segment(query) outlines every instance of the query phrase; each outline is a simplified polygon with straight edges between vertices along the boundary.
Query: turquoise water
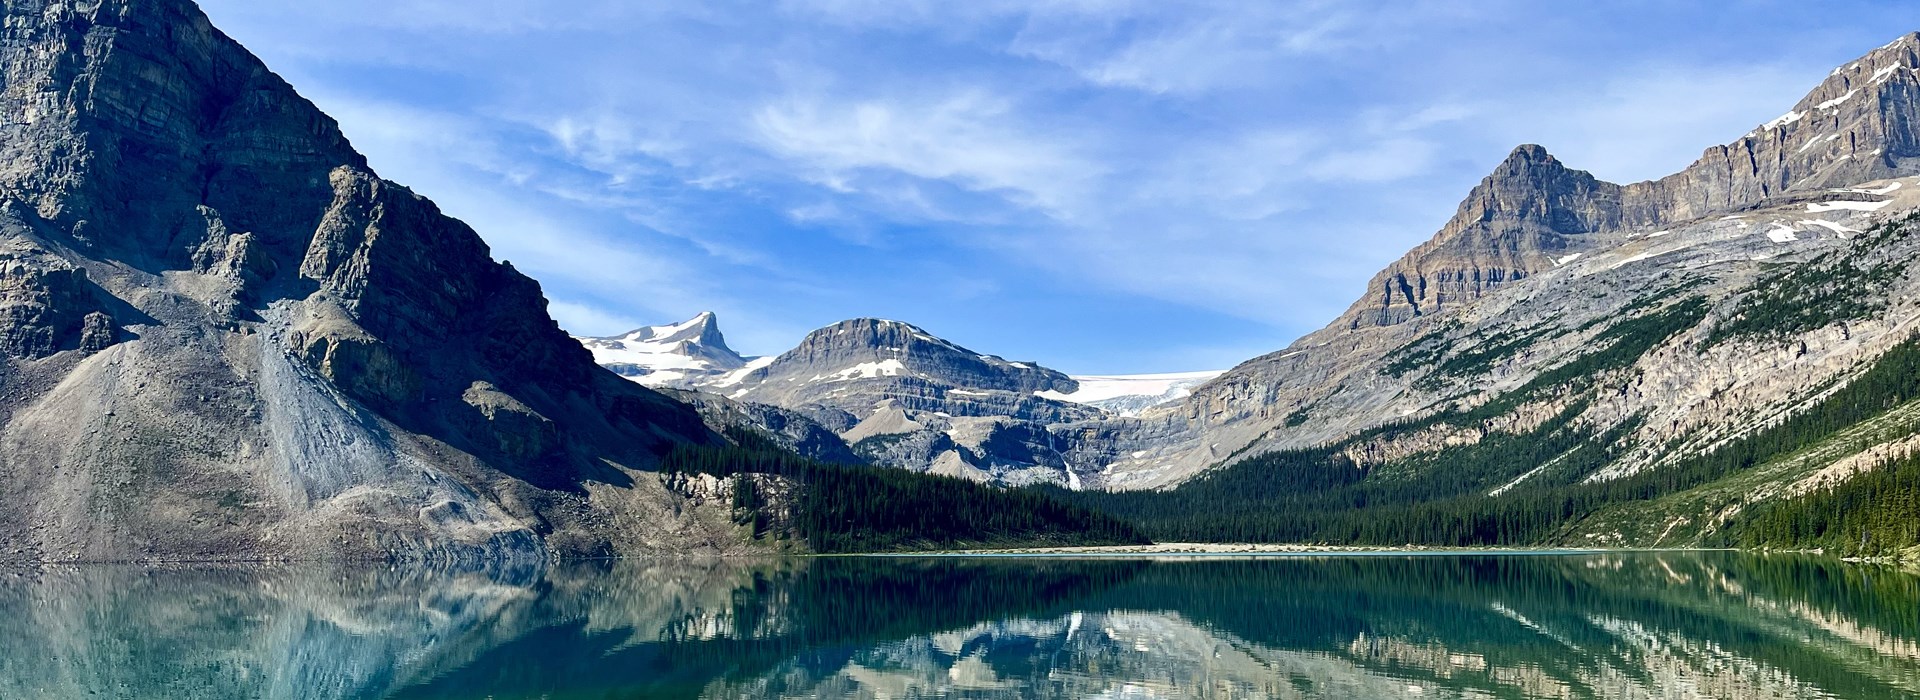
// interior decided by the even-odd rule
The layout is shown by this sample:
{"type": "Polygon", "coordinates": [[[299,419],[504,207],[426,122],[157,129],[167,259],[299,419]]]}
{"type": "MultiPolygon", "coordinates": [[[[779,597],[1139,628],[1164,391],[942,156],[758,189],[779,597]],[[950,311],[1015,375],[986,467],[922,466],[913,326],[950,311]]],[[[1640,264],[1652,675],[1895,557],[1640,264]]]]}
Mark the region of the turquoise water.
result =
{"type": "Polygon", "coordinates": [[[1077,698],[1899,698],[1920,696],[1920,579],[1904,572],[1814,559],[1723,553],[1648,553],[1539,556],[1305,557],[1145,559],[865,558],[597,562],[470,572],[392,568],[100,566],[0,571],[0,698],[698,698],[846,697],[1077,698]]]}

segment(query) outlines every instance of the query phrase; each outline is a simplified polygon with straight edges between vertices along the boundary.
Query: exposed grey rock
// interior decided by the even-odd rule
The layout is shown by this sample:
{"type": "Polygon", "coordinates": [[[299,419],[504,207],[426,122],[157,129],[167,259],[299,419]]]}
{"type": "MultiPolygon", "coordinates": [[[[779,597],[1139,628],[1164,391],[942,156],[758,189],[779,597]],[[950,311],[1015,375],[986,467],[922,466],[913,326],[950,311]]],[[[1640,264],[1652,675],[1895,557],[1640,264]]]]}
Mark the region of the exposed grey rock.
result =
{"type": "Polygon", "coordinates": [[[731,395],[751,400],[782,405],[820,404],[845,409],[857,415],[889,399],[911,408],[961,415],[999,415],[1055,421],[1064,416],[1097,416],[1099,411],[1073,404],[1034,397],[1038,391],[1073,391],[1078,385],[1063,372],[973,352],[906,323],[876,319],[854,319],[816,330],[793,349],[741,377],[731,395]]]}
{"type": "MultiPolygon", "coordinates": [[[[1767,344],[1728,343],[1701,357],[1691,349],[1769,269],[1800,263],[1845,247],[1855,234],[1916,208],[1912,176],[1920,173],[1920,34],[1909,34],[1835,71],[1786,115],[1706,155],[1680,173],[1654,181],[1617,186],[1565,166],[1537,146],[1519,147],[1471,193],[1441,232],[1375,277],[1367,294],[1337,321],[1278,352],[1254,359],[1200,387],[1182,404],[1145,411],[1136,423],[1055,427],[1095,437],[1073,441],[1081,458],[1099,461],[1097,487],[1138,488],[1172,485],[1215,465],[1271,449],[1332,443],[1389,422],[1484,401],[1595,348],[1596,334],[1613,322],[1644,312],[1646,302],[1701,294],[1714,304],[1707,320],[1641,359],[1606,400],[1578,418],[1585,425],[1614,425],[1630,414],[1651,416],[1630,440],[1662,446],[1681,436],[1724,436],[1750,429],[1756,416],[1777,415],[1905,336],[1896,330],[1920,315],[1901,296],[1913,282],[1902,276],[1883,315],[1806,333],[1784,357],[1767,344]],[[1480,346],[1490,352],[1464,373],[1442,372],[1437,363],[1480,346]]],[[[1533,405],[1477,433],[1415,436],[1371,447],[1383,454],[1429,451],[1538,420],[1541,407],[1533,405]]],[[[1619,474],[1650,466],[1654,453],[1642,450],[1608,473],[1619,474]]],[[[1908,261],[1920,253],[1893,244],[1881,254],[1908,261]]]]}
{"type": "Polygon", "coordinates": [[[1374,295],[1357,303],[1349,315],[1351,325],[1392,325],[1421,315],[1440,313],[1452,305],[1468,302],[1547,266],[1574,245],[1568,238],[1622,225],[1619,187],[1566,167],[1537,145],[1524,145],[1516,150],[1466,198],[1455,217],[1432,239],[1374,277],[1374,295]]]}
{"type": "Polygon", "coordinates": [[[1908,34],[1834,72],[1787,113],[1728,145],[1710,148],[1690,167],[1666,178],[1623,186],[1598,180],[1586,172],[1568,169],[1536,145],[1521,146],[1466,198],[1455,217],[1433,238],[1375,276],[1371,293],[1357,302],[1344,319],[1349,325],[1391,325],[1479,297],[1510,282],[1551,267],[1557,258],[1585,249],[1579,237],[1597,231],[1653,228],[1752,207],[1784,195],[1920,173],[1920,81],[1920,34],[1908,34]]]}
{"type": "Polygon", "coordinates": [[[15,241],[8,252],[0,253],[0,355],[29,360],[43,358],[63,350],[83,348],[90,354],[112,343],[112,317],[98,311],[100,306],[86,272],[34,246],[15,241]]]}
{"type": "Polygon", "coordinates": [[[989,438],[1002,431],[1045,435],[1045,425],[1096,419],[1105,414],[1100,408],[1039,396],[1041,392],[1073,392],[1079,385],[1067,375],[1032,363],[1016,362],[972,351],[906,323],[876,319],[853,319],[811,332],[794,350],[756,362],[702,387],[743,401],[781,406],[813,415],[822,423],[834,427],[862,458],[877,464],[1019,485],[1039,481],[1067,484],[1071,481],[1057,455],[1042,458],[1016,440],[989,438]]]}
{"type": "Polygon", "coordinates": [[[781,446],[803,456],[824,462],[846,464],[862,464],[866,461],[854,453],[835,431],[810,418],[807,413],[763,404],[741,403],[712,394],[688,390],[665,390],[671,396],[692,406],[718,431],[731,427],[751,428],[781,446]]]}
{"type": "Polygon", "coordinates": [[[646,469],[674,445],[718,440],[692,409],[604,371],[549,318],[538,284],[492,258],[477,234],[421,197],[372,173],[333,123],[184,0],[97,0],[85,2],[8,2],[1,43],[0,246],[0,501],[0,558],[77,560],[390,556],[469,560],[678,551],[739,552],[744,546],[723,509],[694,508],[646,469]]]}

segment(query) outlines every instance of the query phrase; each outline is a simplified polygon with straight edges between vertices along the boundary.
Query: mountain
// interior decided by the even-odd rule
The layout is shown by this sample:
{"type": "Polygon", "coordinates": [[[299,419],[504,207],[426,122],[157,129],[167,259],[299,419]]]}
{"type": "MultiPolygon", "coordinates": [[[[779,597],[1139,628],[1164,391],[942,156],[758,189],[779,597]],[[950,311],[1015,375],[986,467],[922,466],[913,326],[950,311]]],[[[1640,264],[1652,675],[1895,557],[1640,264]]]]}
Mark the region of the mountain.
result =
{"type": "Polygon", "coordinates": [[[729,375],[760,359],[743,357],[727,346],[713,312],[703,312],[690,320],[672,325],[643,327],[620,336],[577,339],[592,353],[595,363],[647,386],[685,389],[719,383],[729,375]]]}
{"type": "Polygon", "coordinates": [[[550,318],[538,284],[492,256],[477,234],[418,195],[375,175],[330,119],[183,0],[110,0],[86,3],[9,3],[6,7],[4,121],[0,126],[0,427],[0,557],[93,560],[315,557],[458,559],[743,549],[725,510],[695,505],[645,471],[675,446],[719,443],[693,409],[601,370],[550,318]]]}
{"type": "Polygon", "coordinates": [[[1920,285],[1906,273],[1919,257],[1920,188],[1920,34],[1908,34],[1834,71],[1792,109],[1663,179],[1621,185],[1602,180],[1529,143],[1510,152],[1431,239],[1385,267],[1344,314],[1291,346],[1218,374],[1078,378],[965,350],[905,323],[860,318],[814,332],[795,350],[719,376],[702,387],[747,403],[784,407],[829,428],[869,462],[1012,484],[1055,482],[1086,493],[1081,501],[1152,525],[1157,538],[1511,542],[1516,537],[1581,545],[1707,543],[1738,529],[1739,512],[1782,508],[1912,450],[1907,438],[1920,428],[1900,378],[1912,329],[1920,326],[1920,285]],[[1487,530],[1461,533],[1418,523],[1476,523],[1487,530]],[[1580,511],[1579,524],[1546,533],[1569,509],[1580,511]]]}
{"type": "MultiPolygon", "coordinates": [[[[1574,356],[1641,297],[1706,293],[1717,306],[1703,323],[1709,327],[1760,280],[1763,267],[1807,261],[1848,242],[1845,238],[1910,207],[1903,179],[1920,172],[1920,137],[1913,125],[1920,114],[1920,34],[1908,34],[1833,72],[1788,113],[1724,146],[1713,147],[1685,171],[1658,180],[1617,186],[1570,167],[1537,146],[1519,146],[1474,189],[1438,233],[1375,276],[1367,292],[1341,317],[1283,350],[1247,362],[1198,388],[1184,403],[1143,413],[1145,424],[1089,446],[1081,459],[1102,464],[1103,487],[1138,488],[1176,484],[1239,455],[1339,441],[1383,425],[1434,414],[1451,405],[1475,406],[1574,356]]],[[[1722,419],[1656,392],[1641,406],[1657,413],[1685,412],[1668,430],[1701,429],[1722,419]]],[[[1751,380],[1722,376],[1729,371],[1765,374],[1763,355],[1746,358],[1742,369],[1694,367],[1711,379],[1687,390],[1721,395],[1751,380]]],[[[1640,440],[1666,442],[1660,432],[1648,427],[1640,440]]],[[[1784,398],[1770,393],[1750,399],[1755,406],[1784,398]]],[[[1840,365],[1861,360],[1849,353],[1840,365]]]]}
{"type": "Polygon", "coordinates": [[[687,323],[646,328],[615,338],[580,338],[601,364],[645,385],[697,390],[698,394],[680,394],[707,415],[790,438],[788,447],[831,461],[842,459],[837,450],[800,425],[823,425],[851,446],[858,459],[875,464],[1013,485],[1039,483],[1078,485],[1080,476],[1059,451],[1070,439],[1056,434],[1054,427],[1096,422],[1181,398],[1188,389],[1218,372],[1086,378],[1085,382],[1037,364],[978,353],[904,322],[869,318],[844,321],[811,332],[793,349],[774,357],[742,358],[725,348],[712,313],[704,313],[687,323]]]}
{"type": "MultiPolygon", "coordinates": [[[[767,357],[743,357],[727,346],[714,313],[704,311],[685,323],[643,327],[619,336],[577,338],[593,355],[596,363],[644,385],[657,388],[700,389],[737,398],[767,399],[780,405],[857,405],[832,395],[848,393],[847,381],[900,376],[909,357],[919,369],[908,372],[949,387],[945,398],[978,405],[982,390],[1030,393],[1055,401],[1096,407],[1124,417],[1186,397],[1190,389],[1224,372],[1214,371],[1138,375],[1068,376],[1063,384],[1059,372],[970,351],[905,323],[875,319],[856,319],[812,332],[792,353],[767,357]],[[777,374],[787,385],[770,384],[768,378],[777,374]],[[760,390],[770,385],[787,391],[760,390]]],[[[989,407],[986,414],[1030,418],[1032,403],[1013,401],[1002,411],[989,407]]],[[[1087,413],[1069,410],[1061,415],[1082,419],[1087,413]]],[[[958,414],[972,415],[981,409],[959,408],[958,414]]],[[[960,403],[937,407],[946,413],[960,403]]]]}
{"type": "MultiPolygon", "coordinates": [[[[656,554],[760,554],[813,547],[940,546],[954,542],[1085,542],[1139,539],[1124,526],[1042,496],[830,463],[858,461],[837,437],[799,413],[702,396],[689,405],[596,366],[593,355],[555,324],[538,284],[493,256],[476,232],[420,196],[375,174],[335,124],[185,0],[8,2],[0,51],[0,163],[0,379],[0,559],[38,561],[399,559],[522,566],[563,558],[656,554]],[[927,510],[936,500],[948,515],[1018,510],[1018,517],[902,519],[893,509],[927,510]]],[[[648,329],[605,342],[607,351],[693,370],[746,368],[706,315],[670,328],[648,329]]],[[[1037,371],[1030,380],[1045,389],[1061,383],[1037,371]]]]}
{"type": "Polygon", "coordinates": [[[1013,485],[1037,483],[1073,484],[1076,479],[1054,449],[1049,425],[1099,419],[1104,413],[1096,407],[1050,398],[1049,392],[1073,392],[1080,387],[1069,375],[1032,363],[1012,361],[972,351],[905,322],[866,318],[840,322],[809,333],[795,348],[706,386],[737,401],[786,407],[832,428],[864,459],[875,464],[1013,485]]]}
{"type": "Polygon", "coordinates": [[[1521,146],[1494,168],[1435,237],[1388,266],[1344,315],[1286,349],[1249,361],[1198,387],[1187,400],[1100,429],[1064,453],[1100,470],[1088,485],[1107,489],[1179,488],[1113,500],[1112,508],[1163,524],[1157,538],[1218,536],[1280,539],[1658,545],[1718,543],[1762,513],[1793,511],[1796,502],[1909,454],[1920,425],[1912,339],[1920,321],[1920,282],[1912,273],[1920,245],[1920,34],[1909,34],[1834,71],[1789,112],[1660,180],[1615,186],[1562,163],[1539,146],[1521,146]]]}
{"type": "Polygon", "coordinates": [[[730,397],[780,405],[822,405],[862,416],[887,402],[915,410],[937,411],[963,416],[1005,416],[1057,420],[1061,415],[1090,416],[1098,414],[1081,407],[1035,397],[1036,392],[1077,389],[1076,382],[1063,373],[1032,364],[977,353],[902,322],[877,319],[853,319],[815,330],[794,348],[740,377],[730,397]]]}
{"type": "Polygon", "coordinates": [[[1356,302],[1344,319],[1349,325],[1402,323],[1416,316],[1435,313],[1551,267],[1561,259],[1589,249],[1593,232],[1651,229],[1754,206],[1782,195],[1920,174],[1920,129],[1911,118],[1920,112],[1920,94],[1915,93],[1916,34],[1909,34],[1834,72],[1788,112],[1727,145],[1710,148],[1688,169],[1658,180],[1619,186],[1566,167],[1537,145],[1520,146],[1462,202],[1458,212],[1437,235],[1374,277],[1369,295],[1356,302]]]}

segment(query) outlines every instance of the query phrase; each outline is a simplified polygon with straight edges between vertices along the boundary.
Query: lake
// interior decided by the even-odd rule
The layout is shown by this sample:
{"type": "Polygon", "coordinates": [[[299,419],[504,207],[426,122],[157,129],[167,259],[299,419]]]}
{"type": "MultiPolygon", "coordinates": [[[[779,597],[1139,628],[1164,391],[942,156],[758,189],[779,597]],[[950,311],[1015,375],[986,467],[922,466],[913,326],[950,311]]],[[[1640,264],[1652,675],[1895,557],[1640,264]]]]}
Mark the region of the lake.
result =
{"type": "Polygon", "coordinates": [[[795,697],[905,698],[1899,698],[1920,696],[1920,578],[1901,571],[1802,557],[1703,552],[1531,556],[1075,558],[834,558],[763,560],[631,560],[459,571],[295,565],[215,567],[82,566],[0,570],[0,698],[762,698],[795,697]]]}

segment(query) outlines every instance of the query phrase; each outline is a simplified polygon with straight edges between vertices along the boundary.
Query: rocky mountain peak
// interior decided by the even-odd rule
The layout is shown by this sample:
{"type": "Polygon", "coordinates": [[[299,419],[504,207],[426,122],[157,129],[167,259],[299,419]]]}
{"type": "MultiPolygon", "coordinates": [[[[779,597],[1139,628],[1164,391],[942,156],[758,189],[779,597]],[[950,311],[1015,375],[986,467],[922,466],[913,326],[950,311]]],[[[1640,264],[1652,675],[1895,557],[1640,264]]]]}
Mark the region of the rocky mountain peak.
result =
{"type": "Polygon", "coordinates": [[[1502,168],[1522,168],[1532,165],[1542,165],[1556,162],[1555,158],[1550,154],[1544,146],[1536,144],[1522,144],[1515,147],[1503,164],[1502,168]]]}
{"type": "Polygon", "coordinates": [[[1632,185],[1627,195],[1640,209],[1676,222],[1749,206],[1783,195],[1920,173],[1920,38],[1911,32],[1831,71],[1828,76],[1788,111],[1760,125],[1731,144],[1710,148],[1688,169],[1657,181],[1632,185]]]}
{"type": "MultiPolygon", "coordinates": [[[[1797,104],[1792,112],[1804,115],[1817,110],[1835,110],[1848,100],[1884,90],[1887,84],[1913,83],[1915,70],[1920,68],[1920,33],[1909,33],[1860,57],[1856,60],[1834,69],[1827,77],[1797,104]]],[[[1782,122],[1771,126],[1783,126],[1786,122],[1782,122]]]]}
{"type": "Polygon", "coordinates": [[[1835,70],[1791,109],[1730,144],[1707,149],[1701,158],[1682,172],[1657,180],[1618,186],[1564,165],[1537,144],[1515,148],[1463,201],[1456,215],[1431,239],[1381,271],[1339,324],[1349,328],[1392,325],[1474,300],[1506,284],[1548,269],[1584,248],[1583,234],[1657,227],[1755,206],[1785,195],[1920,173],[1920,33],[1909,33],[1835,70]]]}
{"type": "Polygon", "coordinates": [[[718,381],[726,375],[747,365],[750,359],[741,356],[727,345],[714,312],[702,312],[691,319],[675,324],[642,327],[619,336],[578,339],[593,355],[598,364],[646,386],[688,389],[718,381]]]}
{"type": "Polygon", "coordinates": [[[1600,181],[1588,172],[1569,168],[1539,145],[1528,144],[1517,147],[1464,201],[1459,214],[1442,235],[1463,233],[1474,229],[1473,224],[1508,219],[1536,222],[1555,233],[1564,234],[1585,233],[1617,222],[1618,210],[1608,200],[1618,189],[1600,181]]]}
{"type": "Polygon", "coordinates": [[[1479,297],[1507,283],[1524,278],[1551,265],[1570,248],[1570,237],[1621,224],[1619,186],[1599,180],[1587,172],[1569,168],[1539,145],[1528,144],[1515,148],[1462,202],[1455,216],[1432,238],[1374,277],[1369,294],[1350,308],[1345,320],[1350,327],[1393,325],[1479,297]]]}
{"type": "Polygon", "coordinates": [[[1078,386],[1068,375],[1029,363],[1008,361],[996,356],[977,353],[904,322],[874,318],[858,318],[836,323],[810,333],[798,346],[779,357],[768,369],[769,376],[793,372],[817,374],[843,372],[852,367],[879,366],[898,374],[904,372],[953,386],[1026,392],[1057,390],[1071,391],[1078,386]]]}
{"type": "Polygon", "coordinates": [[[684,322],[662,326],[649,326],[638,328],[620,338],[628,341],[642,341],[665,345],[689,345],[732,354],[719,328],[716,314],[710,312],[703,312],[684,322]]]}
{"type": "Polygon", "coordinates": [[[835,323],[809,333],[794,349],[783,356],[812,361],[818,360],[867,359],[893,353],[892,349],[924,344],[951,345],[908,323],[876,318],[856,318],[835,323]],[[848,352],[859,354],[857,358],[843,355],[848,352]]]}
{"type": "Polygon", "coordinates": [[[551,320],[539,284],[494,258],[478,234],[417,194],[375,175],[332,121],[185,0],[30,1],[2,4],[0,155],[0,381],[0,509],[0,551],[62,559],[198,558],[208,556],[465,558],[657,551],[678,546],[666,532],[701,530],[664,522],[639,536],[601,526],[617,518],[677,518],[672,494],[644,471],[676,444],[718,441],[692,409],[603,371],[551,320]]]}

